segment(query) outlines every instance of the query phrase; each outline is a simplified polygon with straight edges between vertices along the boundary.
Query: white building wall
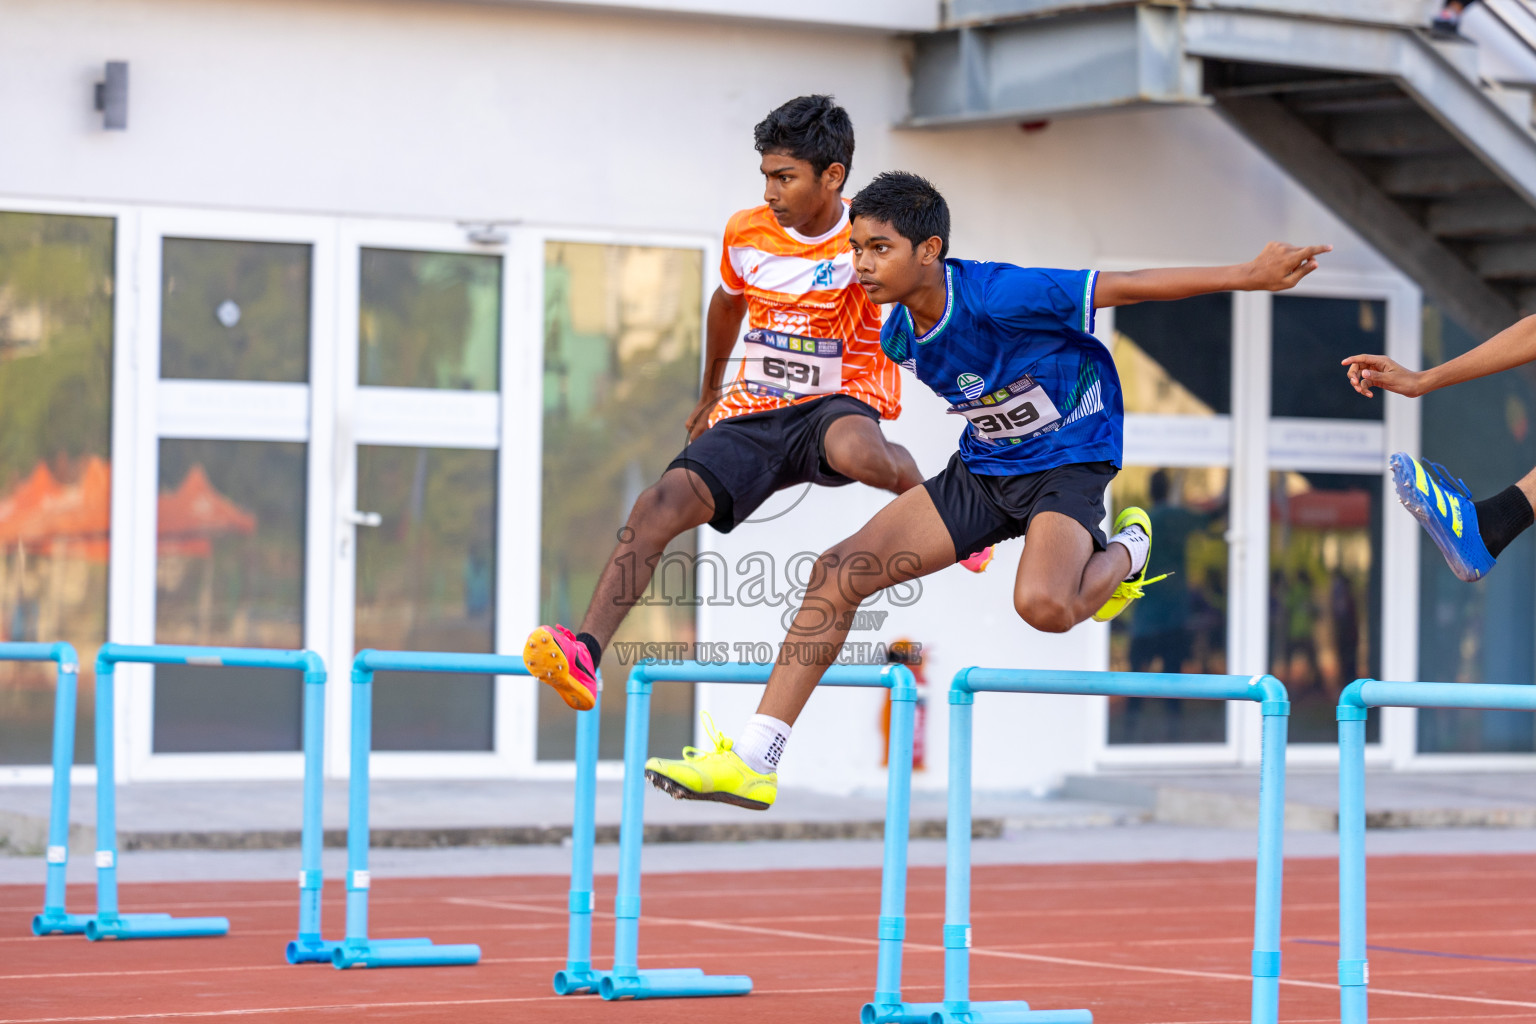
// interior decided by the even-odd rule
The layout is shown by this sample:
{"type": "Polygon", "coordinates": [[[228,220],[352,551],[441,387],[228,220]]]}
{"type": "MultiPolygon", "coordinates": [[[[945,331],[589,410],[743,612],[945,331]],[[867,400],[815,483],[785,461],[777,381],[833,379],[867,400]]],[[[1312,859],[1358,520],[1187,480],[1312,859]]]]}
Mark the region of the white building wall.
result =
{"type": "MultiPolygon", "coordinates": [[[[1011,125],[931,133],[895,130],[905,108],[904,43],[885,33],[667,16],[438,3],[180,2],[176,0],[9,0],[0,50],[0,196],[95,200],[401,218],[491,220],[717,236],[732,211],[761,201],[750,129],[769,109],[795,94],[830,91],[848,108],[860,133],[851,188],[883,169],[904,168],[928,175],[948,196],[954,213],[953,251],[960,256],[1069,267],[1243,261],[1271,238],[1335,243],[1328,270],[1389,273],[1391,268],[1207,109],[1153,110],[1058,122],[1029,133],[1011,125]],[[131,61],[129,130],[103,133],[90,101],[92,83],[111,58],[131,61]]],[[[1107,630],[1090,622],[1063,637],[1037,634],[1014,617],[1009,596],[1021,541],[1013,541],[980,579],[955,567],[925,581],[919,603],[892,611],[877,639],[914,636],[930,649],[929,764],[943,765],[946,679],[964,664],[1102,668],[1107,662],[1107,630]]],[[[987,698],[978,720],[976,783],[989,789],[1049,788],[1065,773],[1088,769],[1099,719],[1086,698],[987,698]]],[[[801,721],[783,770],[786,783],[845,789],[880,783],[879,693],[819,693],[801,721]]],[[[706,540],[733,565],[745,553],[817,551],[852,531],[885,503],[886,495],[856,487],[816,491],[781,519],[706,540]]],[[[932,473],[948,460],[957,431],[937,397],[910,385],[903,418],[887,428],[932,473]]],[[[783,607],[704,611],[701,640],[779,641],[783,607]]],[[[756,701],[742,688],[705,687],[701,701],[731,733],[756,701]]],[[[942,786],[943,771],[930,769],[918,784],[942,786]]]]}

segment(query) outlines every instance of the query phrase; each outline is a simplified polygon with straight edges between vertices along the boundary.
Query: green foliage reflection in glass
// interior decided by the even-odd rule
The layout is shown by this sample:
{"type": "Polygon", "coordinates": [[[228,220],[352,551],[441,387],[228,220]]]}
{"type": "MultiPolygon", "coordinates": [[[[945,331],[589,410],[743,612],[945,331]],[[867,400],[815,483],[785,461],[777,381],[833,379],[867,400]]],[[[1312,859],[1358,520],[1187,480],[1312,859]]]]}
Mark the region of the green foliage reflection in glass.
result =
{"type": "MultiPolygon", "coordinates": [[[[106,639],[107,515],[114,274],[114,223],[112,219],[0,211],[0,461],[0,505],[30,481],[83,513],[89,504],[91,533],[26,530],[26,538],[16,535],[18,509],[12,506],[7,540],[0,551],[0,639],[17,641],[66,640],[75,645],[82,657],[75,762],[91,763],[94,650],[106,639]]],[[[0,764],[46,764],[50,754],[54,675],[49,665],[0,663],[0,764]]]]}
{"type": "Polygon", "coordinates": [[[359,383],[364,385],[492,391],[497,390],[500,326],[501,257],[490,255],[363,249],[360,264],[359,383]]]}
{"type": "Polygon", "coordinates": [[[180,379],[305,382],[308,378],[311,246],[300,244],[167,238],[163,242],[161,334],[161,378],[180,379]]]}
{"type": "MultiPolygon", "coordinates": [[[[697,400],[702,319],[702,254],[699,250],[551,242],[546,245],[545,265],[543,478],[540,598],[541,622],[561,622],[575,629],[632,504],[641,491],[656,480],[686,440],[684,422],[697,400]]],[[[673,602],[644,604],[633,609],[615,640],[694,641],[694,608],[674,604],[680,594],[668,593],[673,602]]],[[[653,699],[652,750],[675,749],[692,739],[692,689],[658,686],[653,699]]],[[[569,759],[574,725],[563,702],[540,693],[539,759],[569,759]]],[[[602,757],[615,757],[622,744],[623,687],[610,682],[604,693],[602,757]]],[[[603,667],[607,680],[622,680],[627,670],[609,649],[603,667]]],[[[678,538],[668,550],[694,554],[692,531],[678,538]]]]}

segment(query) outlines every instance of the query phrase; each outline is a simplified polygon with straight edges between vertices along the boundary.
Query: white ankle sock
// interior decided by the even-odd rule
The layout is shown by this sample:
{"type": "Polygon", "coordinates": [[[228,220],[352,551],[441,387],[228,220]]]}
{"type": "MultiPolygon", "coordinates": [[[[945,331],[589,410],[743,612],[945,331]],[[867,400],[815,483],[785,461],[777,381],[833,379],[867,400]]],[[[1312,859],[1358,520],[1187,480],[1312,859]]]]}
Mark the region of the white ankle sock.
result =
{"type": "Polygon", "coordinates": [[[732,749],[751,769],[762,774],[776,772],[780,758],[792,732],[791,726],[773,717],[755,713],[743,729],[741,735],[734,741],[732,749]]]}
{"type": "Polygon", "coordinates": [[[1145,567],[1150,549],[1150,539],[1141,527],[1133,524],[1120,531],[1110,538],[1108,543],[1119,543],[1127,549],[1131,560],[1131,570],[1125,579],[1128,581],[1135,578],[1145,567]]]}

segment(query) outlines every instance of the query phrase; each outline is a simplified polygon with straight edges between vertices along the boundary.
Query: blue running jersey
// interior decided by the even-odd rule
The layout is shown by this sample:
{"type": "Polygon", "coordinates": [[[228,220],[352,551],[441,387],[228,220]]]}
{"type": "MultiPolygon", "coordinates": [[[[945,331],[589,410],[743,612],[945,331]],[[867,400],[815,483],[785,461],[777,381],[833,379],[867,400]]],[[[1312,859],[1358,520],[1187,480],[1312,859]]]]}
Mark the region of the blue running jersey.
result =
{"type": "Polygon", "coordinates": [[[1118,468],[1122,459],[1123,405],[1117,372],[1108,349],[1093,335],[1095,272],[1028,268],[950,258],[945,261],[946,307],[943,317],[927,334],[918,337],[909,310],[897,303],[882,329],[881,345],[888,357],[911,371],[952,406],[950,410],[966,420],[958,451],[972,473],[995,476],[1034,473],[1074,463],[1111,462],[1118,468]]]}

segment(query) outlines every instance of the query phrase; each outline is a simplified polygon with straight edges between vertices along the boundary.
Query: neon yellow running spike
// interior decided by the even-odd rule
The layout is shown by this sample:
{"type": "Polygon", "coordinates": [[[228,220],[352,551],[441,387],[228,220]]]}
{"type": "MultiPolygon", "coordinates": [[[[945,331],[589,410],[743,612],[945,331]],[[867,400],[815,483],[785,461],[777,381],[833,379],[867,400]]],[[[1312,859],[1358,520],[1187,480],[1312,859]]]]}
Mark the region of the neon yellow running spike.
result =
{"type": "Polygon", "coordinates": [[[755,810],[766,810],[775,802],[777,787],[777,773],[762,774],[753,770],[732,749],[732,740],[719,732],[707,711],[700,714],[714,750],[702,751],[691,746],[683,748],[681,759],[649,758],[645,766],[645,774],[654,786],[678,799],[705,800],[724,802],[755,810]]]}
{"type": "MultiPolygon", "coordinates": [[[[1147,566],[1150,562],[1150,546],[1148,558],[1141,571],[1135,578],[1119,583],[1108,600],[1092,617],[1096,621],[1107,622],[1119,615],[1131,602],[1144,596],[1144,587],[1167,578],[1171,572],[1150,579],[1146,577],[1147,566]]],[[[1139,526],[1151,541],[1152,529],[1149,516],[1142,508],[1132,506],[1122,510],[1117,516],[1111,532],[1117,533],[1131,525],[1139,526]]]]}

